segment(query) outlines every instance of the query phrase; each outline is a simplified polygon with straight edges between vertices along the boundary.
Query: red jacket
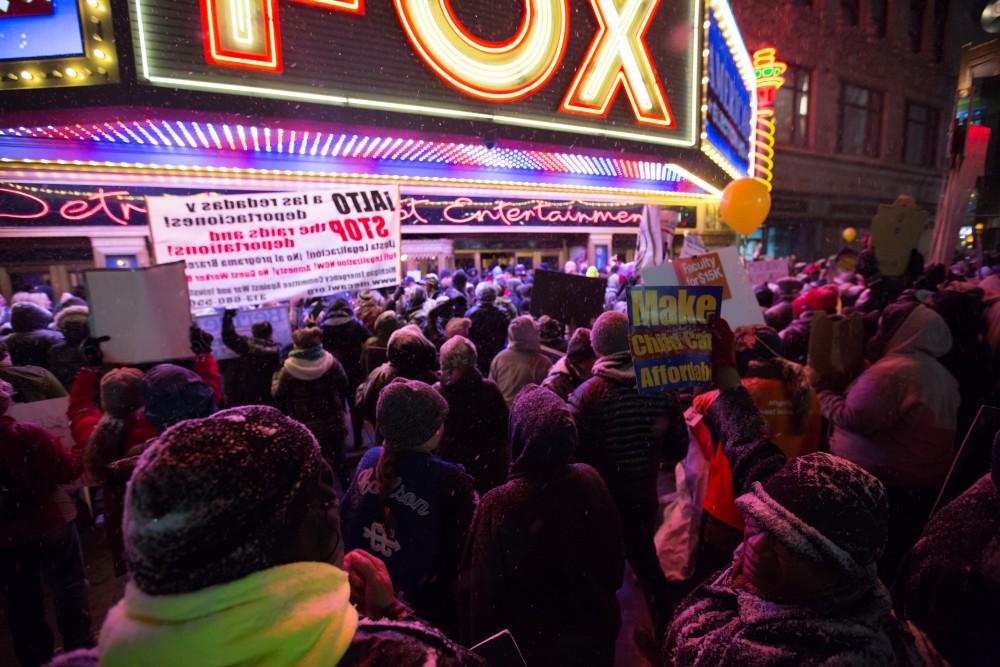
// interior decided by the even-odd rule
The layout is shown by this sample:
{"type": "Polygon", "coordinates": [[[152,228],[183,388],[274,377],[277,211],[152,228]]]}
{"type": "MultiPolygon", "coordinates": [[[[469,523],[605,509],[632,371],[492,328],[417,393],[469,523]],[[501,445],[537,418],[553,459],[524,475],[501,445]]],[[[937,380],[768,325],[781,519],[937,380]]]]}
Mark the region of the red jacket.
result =
{"type": "Polygon", "coordinates": [[[0,416],[0,549],[26,544],[57,532],[72,519],[72,508],[65,516],[60,506],[58,485],[71,483],[80,473],[79,465],[49,432],[32,424],[18,423],[10,416],[0,416]]]}

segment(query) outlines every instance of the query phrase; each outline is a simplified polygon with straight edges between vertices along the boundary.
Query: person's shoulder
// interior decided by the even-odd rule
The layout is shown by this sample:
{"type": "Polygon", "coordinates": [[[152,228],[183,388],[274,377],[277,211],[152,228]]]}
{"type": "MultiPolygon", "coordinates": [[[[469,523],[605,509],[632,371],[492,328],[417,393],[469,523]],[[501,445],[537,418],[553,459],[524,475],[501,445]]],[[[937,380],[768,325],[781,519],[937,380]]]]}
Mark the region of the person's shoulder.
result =
{"type": "Polygon", "coordinates": [[[484,660],[463,647],[453,642],[438,630],[419,622],[411,621],[395,621],[362,619],[346,654],[338,664],[342,667],[375,667],[379,665],[392,665],[396,667],[421,667],[432,664],[442,667],[478,667],[486,664],[484,660]]]}
{"type": "Polygon", "coordinates": [[[375,447],[368,450],[362,457],[358,465],[358,469],[365,469],[373,467],[377,464],[383,450],[382,447],[375,447]]]}

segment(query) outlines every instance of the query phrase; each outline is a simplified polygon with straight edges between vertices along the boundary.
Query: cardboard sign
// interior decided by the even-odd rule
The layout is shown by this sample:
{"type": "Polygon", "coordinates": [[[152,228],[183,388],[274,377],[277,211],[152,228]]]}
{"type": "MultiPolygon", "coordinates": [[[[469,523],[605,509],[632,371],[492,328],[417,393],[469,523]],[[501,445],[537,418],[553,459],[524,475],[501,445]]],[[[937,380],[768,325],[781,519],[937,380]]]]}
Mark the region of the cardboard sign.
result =
{"type": "Polygon", "coordinates": [[[863,321],[859,313],[848,316],[829,316],[822,311],[814,313],[811,323],[808,357],[808,364],[832,387],[839,390],[847,386],[862,371],[864,360],[864,332],[863,321]]]}
{"type": "Polygon", "coordinates": [[[684,235],[684,239],[680,255],[681,258],[696,256],[705,253],[707,249],[701,236],[694,232],[689,232],[684,235]]]}
{"type": "Polygon", "coordinates": [[[534,277],[531,302],[531,314],[535,317],[548,315],[562,322],[576,326],[587,326],[604,311],[605,280],[551,271],[536,270],[534,277]]]}
{"type": "Polygon", "coordinates": [[[69,452],[73,447],[73,440],[67,415],[69,401],[68,397],[57,398],[27,403],[13,403],[6,413],[17,422],[33,424],[46,430],[58,440],[69,452]]]}
{"type": "Polygon", "coordinates": [[[130,270],[103,269],[86,271],[85,276],[88,296],[90,331],[93,337],[109,336],[110,340],[101,345],[106,363],[130,365],[191,358],[189,331],[191,320],[187,282],[182,261],[142,269],[130,270]]]}
{"type": "Polygon", "coordinates": [[[712,380],[711,361],[712,337],[707,325],[709,317],[719,314],[722,302],[722,288],[718,286],[674,286],[670,287],[632,287],[628,291],[629,344],[635,368],[638,392],[643,393],[655,393],[690,387],[709,385],[712,380]]]}
{"type": "MultiPolygon", "coordinates": [[[[725,314],[725,318],[733,328],[745,325],[764,324],[762,312],[753,293],[752,286],[735,247],[714,249],[711,254],[718,257],[726,286],[730,294],[729,298],[723,298],[722,309],[725,314]]],[[[641,274],[644,286],[674,286],[687,284],[681,278],[683,274],[686,278],[690,268],[698,264],[685,266],[682,272],[676,266],[681,259],[654,267],[647,268],[641,274]]],[[[714,260],[709,270],[693,272],[694,277],[700,280],[709,277],[707,271],[712,272],[717,268],[714,260]]]]}
{"type": "Polygon", "coordinates": [[[755,261],[747,265],[747,270],[750,281],[753,286],[769,283],[776,282],[782,278],[789,276],[788,260],[784,259],[776,259],[774,260],[763,260],[755,261]]]}
{"type": "Polygon", "coordinates": [[[367,186],[303,192],[175,197],[147,197],[148,216],[157,262],[185,261],[192,308],[230,308],[251,306],[273,301],[334,294],[339,291],[393,286],[400,282],[399,186],[367,186]]]}
{"type": "Polygon", "coordinates": [[[719,254],[717,253],[709,253],[693,257],[680,258],[674,261],[679,283],[683,285],[700,286],[717,286],[722,288],[722,296],[724,300],[732,297],[719,254]]]}
{"type": "Polygon", "coordinates": [[[911,252],[917,245],[929,216],[927,211],[917,208],[912,199],[901,196],[893,205],[880,205],[872,224],[871,234],[872,244],[881,274],[887,276],[901,276],[905,272],[911,252]]]}
{"type": "MultiPolygon", "coordinates": [[[[267,321],[272,325],[272,339],[283,348],[292,343],[292,334],[287,307],[271,307],[249,310],[242,310],[237,313],[234,319],[234,325],[237,333],[243,336],[250,336],[252,324],[261,321],[267,321]]],[[[239,356],[226,346],[222,339],[223,314],[213,314],[195,318],[197,325],[201,328],[215,337],[212,343],[212,354],[218,360],[232,359],[239,356]]]]}

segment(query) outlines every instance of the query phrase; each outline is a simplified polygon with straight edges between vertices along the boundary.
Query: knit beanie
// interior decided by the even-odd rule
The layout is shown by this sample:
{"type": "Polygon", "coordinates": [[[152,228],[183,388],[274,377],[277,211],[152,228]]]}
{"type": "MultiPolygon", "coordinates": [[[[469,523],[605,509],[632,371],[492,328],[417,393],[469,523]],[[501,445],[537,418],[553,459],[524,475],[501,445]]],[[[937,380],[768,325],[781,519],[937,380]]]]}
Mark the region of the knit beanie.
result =
{"type": "Polygon", "coordinates": [[[575,423],[567,403],[550,390],[533,383],[525,386],[517,395],[511,409],[509,422],[514,462],[512,469],[515,473],[547,473],[569,464],[577,445],[578,437],[575,423]]]}
{"type": "Polygon", "coordinates": [[[596,353],[603,357],[629,350],[628,318],[625,314],[611,311],[603,313],[595,322],[591,332],[591,343],[596,353]]]}
{"type": "Polygon", "coordinates": [[[448,339],[442,346],[440,353],[440,366],[444,369],[475,368],[477,364],[477,351],[475,345],[468,339],[460,335],[456,335],[448,339]]]}
{"type": "Polygon", "coordinates": [[[491,283],[481,282],[476,286],[476,296],[479,301],[483,303],[492,303],[496,301],[498,295],[498,291],[491,283]]]}
{"type": "Polygon", "coordinates": [[[322,343],[322,330],[317,327],[309,327],[311,328],[299,329],[293,332],[292,337],[294,347],[299,350],[309,350],[317,347],[321,347],[322,343]]]}
{"type": "Polygon", "coordinates": [[[748,368],[751,361],[765,361],[779,356],[782,349],[781,337],[772,327],[757,325],[738,327],[735,332],[735,350],[738,368],[743,372],[748,368]]]}
{"type": "Polygon", "coordinates": [[[820,312],[822,311],[830,313],[835,312],[839,301],[840,293],[836,285],[828,284],[813,289],[805,294],[805,301],[809,308],[814,312],[820,312]]]}
{"type": "Polygon", "coordinates": [[[145,400],[143,371],[133,368],[116,368],[105,373],[100,382],[100,399],[103,410],[111,416],[116,418],[123,419],[143,406],[145,400]]]}
{"type": "Polygon", "coordinates": [[[471,319],[463,317],[456,318],[451,318],[445,326],[445,336],[448,338],[458,335],[467,336],[471,328],[471,319]]]}
{"type": "Polygon", "coordinates": [[[292,535],[318,485],[322,459],[317,441],[305,427],[270,407],[248,406],[226,410],[207,418],[180,423],[158,436],[142,455],[127,487],[123,526],[128,568],[136,586],[149,596],[186,593],[239,579],[277,564],[275,553],[292,535]]]}
{"type": "Polygon", "coordinates": [[[376,423],[384,438],[386,448],[390,450],[406,450],[418,447],[431,438],[443,424],[449,411],[447,402],[439,393],[430,386],[422,382],[397,378],[381,390],[376,407],[376,423]]]}
{"type": "Polygon", "coordinates": [[[387,360],[397,371],[404,375],[414,374],[425,371],[433,371],[437,369],[438,357],[438,349],[423,334],[419,327],[411,324],[403,327],[392,334],[389,338],[387,348],[387,360]]]}
{"type": "Polygon", "coordinates": [[[542,315],[538,320],[538,324],[539,334],[542,341],[557,340],[561,338],[563,334],[563,326],[560,321],[548,315],[542,315]]]}
{"type": "Polygon", "coordinates": [[[522,350],[537,350],[540,346],[540,342],[539,329],[533,318],[527,315],[515,317],[508,327],[508,336],[510,343],[510,347],[522,350]]]}
{"type": "Polygon", "coordinates": [[[185,368],[170,364],[160,364],[147,371],[143,381],[145,396],[145,415],[149,423],[156,428],[162,430],[184,420],[206,417],[214,411],[214,392],[200,376],[185,368]]]}
{"type": "Polygon", "coordinates": [[[567,345],[567,357],[570,361],[577,362],[587,359],[595,358],[596,354],[592,346],[591,334],[591,330],[582,327],[575,330],[567,345]]]}
{"type": "Polygon", "coordinates": [[[4,416],[10,407],[13,401],[13,397],[14,389],[12,385],[4,380],[0,380],[0,416],[4,416]]]}
{"type": "Polygon", "coordinates": [[[376,319],[373,329],[373,334],[380,340],[387,342],[390,336],[396,331],[404,326],[405,322],[397,315],[395,311],[388,310],[381,313],[376,319]]]}
{"type": "Polygon", "coordinates": [[[78,326],[88,324],[89,308],[85,305],[76,305],[67,307],[57,312],[54,318],[54,322],[57,329],[62,330],[69,326],[78,326]]]}
{"type": "Polygon", "coordinates": [[[817,562],[832,562],[849,574],[860,574],[871,568],[881,555],[888,537],[888,506],[885,488],[879,480],[854,463],[827,453],[811,453],[791,460],[764,484],[754,483],[752,491],[736,500],[741,509],[752,516],[781,542],[804,557],[817,562]]]}

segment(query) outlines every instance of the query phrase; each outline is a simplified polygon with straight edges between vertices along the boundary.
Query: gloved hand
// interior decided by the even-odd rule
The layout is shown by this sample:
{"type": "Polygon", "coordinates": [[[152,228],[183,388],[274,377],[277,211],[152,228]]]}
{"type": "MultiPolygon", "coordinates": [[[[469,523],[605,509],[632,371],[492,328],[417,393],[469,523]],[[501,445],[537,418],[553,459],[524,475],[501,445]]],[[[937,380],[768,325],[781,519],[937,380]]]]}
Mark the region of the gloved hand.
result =
{"type": "Polygon", "coordinates": [[[100,346],[101,344],[110,340],[110,336],[102,336],[96,338],[88,337],[81,343],[79,348],[84,360],[85,366],[100,366],[103,362],[103,353],[100,346]]]}
{"type": "Polygon", "coordinates": [[[711,317],[708,324],[712,337],[712,363],[713,377],[718,387],[722,391],[740,386],[740,381],[737,369],[735,350],[735,336],[727,321],[718,316],[711,317]]]}
{"type": "Polygon", "coordinates": [[[192,352],[197,355],[210,353],[211,349],[211,345],[214,339],[214,336],[200,328],[197,324],[192,324],[189,332],[190,344],[192,352]]]}
{"type": "Polygon", "coordinates": [[[224,313],[224,318],[229,320],[234,319],[237,314],[237,309],[226,309],[224,313]]]}

